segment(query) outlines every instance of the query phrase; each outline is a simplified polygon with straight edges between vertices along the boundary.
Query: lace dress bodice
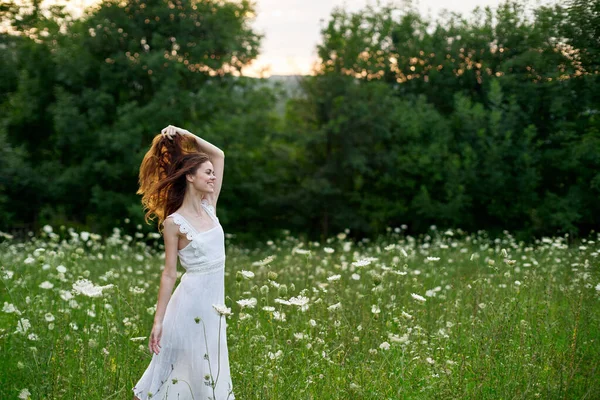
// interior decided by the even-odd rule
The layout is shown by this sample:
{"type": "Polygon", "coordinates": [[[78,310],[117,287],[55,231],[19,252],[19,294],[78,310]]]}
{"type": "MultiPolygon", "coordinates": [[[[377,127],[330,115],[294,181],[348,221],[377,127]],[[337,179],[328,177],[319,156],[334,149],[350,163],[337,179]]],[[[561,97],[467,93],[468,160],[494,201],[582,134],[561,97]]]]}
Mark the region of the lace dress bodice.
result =
{"type": "Polygon", "coordinates": [[[201,204],[215,224],[211,229],[199,232],[180,214],[176,212],[166,218],[172,217],[175,224],[179,226],[180,233],[183,233],[190,242],[187,246],[178,251],[181,264],[187,273],[203,273],[210,272],[222,266],[225,260],[225,253],[224,232],[215,213],[213,206],[209,204],[207,200],[202,200],[201,204]]]}

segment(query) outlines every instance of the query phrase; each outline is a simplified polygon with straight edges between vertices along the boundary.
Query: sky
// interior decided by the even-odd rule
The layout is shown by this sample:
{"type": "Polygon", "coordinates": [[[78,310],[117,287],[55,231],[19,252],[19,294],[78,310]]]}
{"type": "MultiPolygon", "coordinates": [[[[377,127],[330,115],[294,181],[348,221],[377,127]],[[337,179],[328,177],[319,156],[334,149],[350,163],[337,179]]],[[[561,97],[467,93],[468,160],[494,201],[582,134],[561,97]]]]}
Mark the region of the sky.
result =
{"type": "MultiPolygon", "coordinates": [[[[364,0],[257,0],[257,16],[253,25],[256,30],[265,35],[262,41],[260,54],[253,64],[244,70],[245,75],[260,75],[262,69],[267,68],[266,75],[279,75],[310,74],[313,63],[317,61],[316,46],[320,41],[321,20],[328,21],[330,14],[335,7],[342,6],[349,11],[357,11],[375,2],[364,0]]],[[[494,7],[499,4],[501,0],[464,0],[449,2],[445,0],[420,0],[411,2],[425,15],[430,14],[434,16],[439,14],[443,9],[464,13],[468,13],[478,5],[482,7],[489,6],[494,7]]],[[[398,0],[398,4],[404,3],[398,0]]]]}
{"type": "MultiPolygon", "coordinates": [[[[357,11],[370,4],[375,4],[374,0],[256,0],[256,7],[257,15],[251,26],[258,32],[264,35],[261,45],[260,55],[252,64],[243,70],[243,75],[254,76],[287,75],[303,75],[310,74],[313,64],[317,61],[316,46],[319,42],[321,25],[328,20],[330,14],[335,7],[343,6],[347,11],[357,11]]],[[[496,8],[502,0],[464,0],[449,2],[445,0],[398,0],[396,4],[412,3],[423,15],[435,16],[445,9],[468,15],[476,6],[496,8]]],[[[99,0],[53,0],[59,3],[67,2],[71,8],[76,10],[99,0]]],[[[543,3],[548,3],[548,0],[531,0],[532,5],[543,3]]]]}

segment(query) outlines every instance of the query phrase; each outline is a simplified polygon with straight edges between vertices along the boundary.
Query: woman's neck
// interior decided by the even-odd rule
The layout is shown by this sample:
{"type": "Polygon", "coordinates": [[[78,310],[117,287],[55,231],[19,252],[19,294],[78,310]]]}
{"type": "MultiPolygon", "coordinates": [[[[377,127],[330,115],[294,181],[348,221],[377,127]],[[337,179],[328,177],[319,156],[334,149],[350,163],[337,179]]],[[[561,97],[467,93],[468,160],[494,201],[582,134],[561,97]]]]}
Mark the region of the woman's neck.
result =
{"type": "Polygon", "coordinates": [[[203,199],[203,193],[196,191],[192,189],[188,189],[184,197],[181,207],[183,209],[189,213],[195,216],[201,216],[203,211],[202,205],[201,203],[203,199]]]}

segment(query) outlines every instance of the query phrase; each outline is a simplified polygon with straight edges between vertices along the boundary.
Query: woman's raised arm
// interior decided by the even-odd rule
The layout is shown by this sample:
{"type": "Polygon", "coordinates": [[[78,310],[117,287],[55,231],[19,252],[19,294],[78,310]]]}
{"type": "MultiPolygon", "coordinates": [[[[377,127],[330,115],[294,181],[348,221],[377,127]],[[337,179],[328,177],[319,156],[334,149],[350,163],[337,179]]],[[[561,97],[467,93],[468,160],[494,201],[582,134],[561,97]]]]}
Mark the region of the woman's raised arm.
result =
{"type": "Polygon", "coordinates": [[[217,202],[221,189],[223,181],[224,163],[225,154],[221,149],[187,130],[171,125],[169,125],[160,132],[171,139],[174,134],[187,135],[195,138],[202,152],[206,153],[209,157],[211,162],[212,162],[216,179],[214,186],[214,191],[211,195],[211,204],[216,208],[217,202]]]}

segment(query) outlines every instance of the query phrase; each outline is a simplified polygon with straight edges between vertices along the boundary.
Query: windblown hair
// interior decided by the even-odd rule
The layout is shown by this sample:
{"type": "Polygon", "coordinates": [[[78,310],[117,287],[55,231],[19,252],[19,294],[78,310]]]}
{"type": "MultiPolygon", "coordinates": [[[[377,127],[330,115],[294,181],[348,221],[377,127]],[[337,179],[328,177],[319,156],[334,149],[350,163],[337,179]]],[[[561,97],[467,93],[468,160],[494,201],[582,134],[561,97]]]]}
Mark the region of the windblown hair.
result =
{"type": "Polygon", "coordinates": [[[158,217],[159,232],[162,232],[162,224],[166,216],[176,211],[182,204],[187,186],[186,175],[195,173],[202,163],[209,161],[208,154],[202,153],[198,142],[193,138],[188,136],[174,135],[172,140],[159,134],[153,140],[151,147],[145,155],[140,167],[139,176],[139,188],[136,193],[142,195],[142,204],[144,208],[146,224],[158,217]]]}

